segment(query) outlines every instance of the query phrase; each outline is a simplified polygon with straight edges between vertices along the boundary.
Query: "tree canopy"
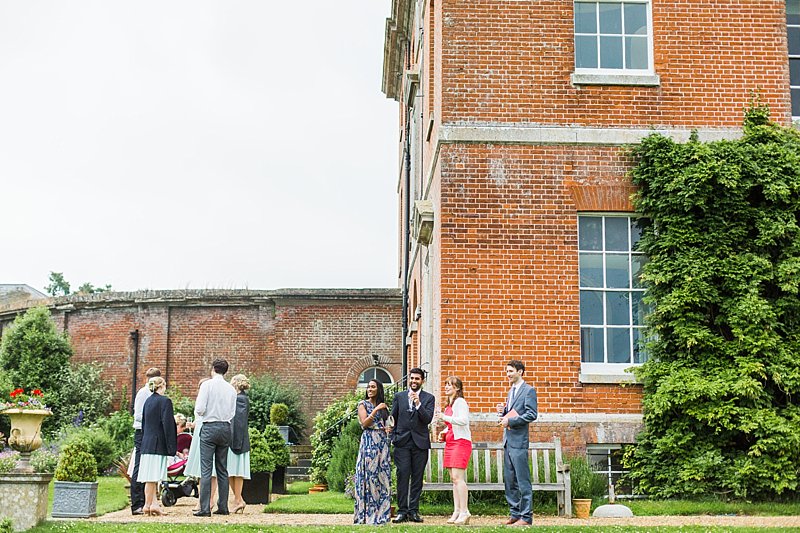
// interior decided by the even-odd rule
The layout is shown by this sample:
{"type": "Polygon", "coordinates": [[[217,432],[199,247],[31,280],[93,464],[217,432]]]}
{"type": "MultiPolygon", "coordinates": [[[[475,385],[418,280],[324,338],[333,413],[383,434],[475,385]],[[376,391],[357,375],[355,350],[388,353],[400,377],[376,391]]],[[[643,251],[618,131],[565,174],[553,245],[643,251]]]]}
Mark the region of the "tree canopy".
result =
{"type": "Polygon", "coordinates": [[[650,359],[637,372],[644,385],[643,409],[645,428],[627,459],[631,479],[642,493],[658,496],[724,493],[738,497],[770,497],[797,490],[800,482],[800,254],[800,132],[768,122],[769,110],[756,104],[747,112],[743,136],[740,140],[702,143],[695,136],[683,145],[660,135],[651,135],[633,150],[637,164],[632,177],[639,190],[634,200],[637,211],[648,220],[639,247],[650,258],[642,273],[649,303],[655,308],[648,318],[650,359]]]}

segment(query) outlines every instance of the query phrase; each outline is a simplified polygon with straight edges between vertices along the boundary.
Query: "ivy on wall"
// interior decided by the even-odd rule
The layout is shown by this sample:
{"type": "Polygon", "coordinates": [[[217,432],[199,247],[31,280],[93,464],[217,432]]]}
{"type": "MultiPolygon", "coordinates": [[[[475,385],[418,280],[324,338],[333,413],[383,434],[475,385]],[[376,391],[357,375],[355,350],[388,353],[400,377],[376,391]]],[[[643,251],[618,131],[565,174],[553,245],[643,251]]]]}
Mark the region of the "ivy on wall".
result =
{"type": "Polygon", "coordinates": [[[800,476],[800,133],[769,122],[769,110],[755,101],[746,113],[743,138],[734,141],[698,142],[696,135],[683,145],[660,135],[651,135],[633,150],[638,163],[632,177],[639,190],[633,202],[638,212],[649,220],[639,246],[650,258],[643,275],[653,312],[648,319],[650,360],[636,371],[644,385],[643,409],[645,429],[626,458],[630,479],[641,492],[660,497],[717,493],[738,497],[766,498],[798,491],[800,476]]]}

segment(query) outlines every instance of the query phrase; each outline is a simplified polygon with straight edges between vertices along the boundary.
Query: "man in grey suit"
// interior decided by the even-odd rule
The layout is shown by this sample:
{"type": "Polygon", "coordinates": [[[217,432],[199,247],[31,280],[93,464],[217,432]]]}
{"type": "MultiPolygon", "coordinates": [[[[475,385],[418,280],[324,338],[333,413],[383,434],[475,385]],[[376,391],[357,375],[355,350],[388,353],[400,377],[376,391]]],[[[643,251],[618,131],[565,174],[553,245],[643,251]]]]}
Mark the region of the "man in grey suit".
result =
{"type": "Polygon", "coordinates": [[[507,402],[496,405],[498,414],[501,418],[500,422],[504,429],[503,439],[505,496],[510,507],[510,516],[505,525],[511,526],[529,526],[532,522],[532,490],[530,474],[528,447],[529,443],[529,424],[537,419],[538,413],[536,390],[522,379],[526,368],[520,360],[512,360],[507,363],[506,373],[510,386],[507,402]]]}

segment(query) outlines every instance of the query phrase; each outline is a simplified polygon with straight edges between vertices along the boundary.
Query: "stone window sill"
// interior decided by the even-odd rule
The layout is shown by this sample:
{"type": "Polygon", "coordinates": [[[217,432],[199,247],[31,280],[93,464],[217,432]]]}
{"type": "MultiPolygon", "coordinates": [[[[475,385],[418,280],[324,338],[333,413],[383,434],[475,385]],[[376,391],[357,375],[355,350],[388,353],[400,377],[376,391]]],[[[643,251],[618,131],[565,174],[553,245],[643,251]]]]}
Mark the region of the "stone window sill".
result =
{"type": "Polygon", "coordinates": [[[657,74],[647,75],[611,74],[579,73],[572,73],[570,82],[574,85],[616,85],[639,86],[660,86],[660,78],[657,74]]]}
{"type": "Polygon", "coordinates": [[[637,380],[635,375],[631,373],[616,373],[612,374],[600,373],[582,373],[579,374],[579,381],[584,384],[621,384],[625,383],[630,384],[637,384],[642,382],[637,380]]]}

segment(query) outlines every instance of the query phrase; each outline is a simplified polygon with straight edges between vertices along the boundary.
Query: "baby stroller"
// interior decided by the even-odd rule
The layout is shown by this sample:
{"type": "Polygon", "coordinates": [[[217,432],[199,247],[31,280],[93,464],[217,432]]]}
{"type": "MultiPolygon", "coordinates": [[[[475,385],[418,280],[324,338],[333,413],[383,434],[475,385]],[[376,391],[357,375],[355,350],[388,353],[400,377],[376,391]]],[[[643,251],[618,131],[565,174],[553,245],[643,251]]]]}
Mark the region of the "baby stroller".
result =
{"type": "MultiPolygon", "coordinates": [[[[187,477],[181,481],[179,477],[183,475],[184,469],[188,459],[182,459],[167,467],[167,471],[168,481],[162,481],[160,496],[161,503],[166,507],[174,506],[178,498],[189,496],[198,497],[198,484],[196,479],[192,477],[187,477]]],[[[187,433],[181,433],[178,437],[178,450],[188,450],[190,447],[192,436],[187,433]]]]}

